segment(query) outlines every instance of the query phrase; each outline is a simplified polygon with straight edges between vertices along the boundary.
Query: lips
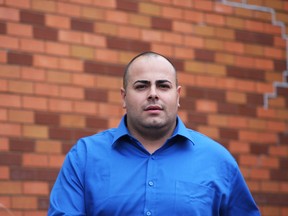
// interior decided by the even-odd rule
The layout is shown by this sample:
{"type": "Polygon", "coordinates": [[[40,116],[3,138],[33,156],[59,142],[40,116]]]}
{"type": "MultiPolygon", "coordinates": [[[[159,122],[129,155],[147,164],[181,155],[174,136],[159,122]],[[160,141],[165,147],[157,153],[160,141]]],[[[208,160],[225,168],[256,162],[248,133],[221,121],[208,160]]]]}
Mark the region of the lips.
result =
{"type": "Polygon", "coordinates": [[[157,105],[148,105],[147,108],[146,106],[144,110],[147,111],[159,110],[163,110],[161,106],[157,105]]]}

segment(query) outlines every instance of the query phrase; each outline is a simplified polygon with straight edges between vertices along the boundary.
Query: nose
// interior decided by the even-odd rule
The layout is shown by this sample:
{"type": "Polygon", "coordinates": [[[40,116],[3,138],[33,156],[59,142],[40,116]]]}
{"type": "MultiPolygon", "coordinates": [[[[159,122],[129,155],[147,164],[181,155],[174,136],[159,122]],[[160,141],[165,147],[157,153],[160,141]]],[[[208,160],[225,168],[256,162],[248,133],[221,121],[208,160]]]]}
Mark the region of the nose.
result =
{"type": "Polygon", "coordinates": [[[151,86],[149,93],[148,99],[151,99],[149,100],[153,99],[152,100],[157,99],[158,99],[158,97],[157,88],[155,86],[151,86]]]}

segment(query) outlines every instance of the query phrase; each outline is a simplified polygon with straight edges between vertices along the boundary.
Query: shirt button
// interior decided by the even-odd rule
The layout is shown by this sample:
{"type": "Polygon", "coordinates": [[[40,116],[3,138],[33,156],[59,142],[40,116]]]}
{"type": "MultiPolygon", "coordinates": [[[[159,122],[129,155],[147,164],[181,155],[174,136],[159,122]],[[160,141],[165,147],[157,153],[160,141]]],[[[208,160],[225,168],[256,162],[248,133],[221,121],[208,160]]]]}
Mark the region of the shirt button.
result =
{"type": "Polygon", "coordinates": [[[153,181],[149,181],[148,184],[149,186],[153,186],[154,185],[153,181]]]}
{"type": "Polygon", "coordinates": [[[147,216],[151,216],[153,214],[149,211],[147,211],[146,214],[147,216]]]}

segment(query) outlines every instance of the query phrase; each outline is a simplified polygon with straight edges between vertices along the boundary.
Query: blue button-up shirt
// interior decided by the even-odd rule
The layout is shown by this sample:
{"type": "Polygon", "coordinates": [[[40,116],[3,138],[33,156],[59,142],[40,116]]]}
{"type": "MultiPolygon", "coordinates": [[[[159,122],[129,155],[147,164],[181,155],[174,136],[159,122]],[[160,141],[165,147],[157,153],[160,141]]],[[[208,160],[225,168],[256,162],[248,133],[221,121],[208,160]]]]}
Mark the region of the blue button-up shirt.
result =
{"type": "Polygon", "coordinates": [[[255,216],[260,214],[235,161],[224,147],[200,133],[186,128],[178,116],[177,125],[173,134],[160,149],[151,154],[134,138],[130,135],[125,124],[125,117],[123,117],[118,128],[110,129],[91,136],[80,139],[67,155],[58,177],[51,193],[48,215],[105,215],[110,216],[115,215],[136,216],[140,215],[153,216],[179,215],[188,216],[215,216],[219,215],[224,216],[255,216]]]}

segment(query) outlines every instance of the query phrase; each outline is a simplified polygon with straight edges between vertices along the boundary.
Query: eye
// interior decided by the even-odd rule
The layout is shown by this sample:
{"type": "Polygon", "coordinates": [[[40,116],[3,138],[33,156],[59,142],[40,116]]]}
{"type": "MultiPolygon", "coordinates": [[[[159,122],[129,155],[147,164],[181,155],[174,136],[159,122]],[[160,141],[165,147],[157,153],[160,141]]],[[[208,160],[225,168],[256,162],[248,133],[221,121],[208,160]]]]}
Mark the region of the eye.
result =
{"type": "Polygon", "coordinates": [[[147,85],[143,84],[139,84],[135,86],[135,89],[138,90],[145,90],[147,87],[147,85]]]}
{"type": "Polygon", "coordinates": [[[161,85],[160,83],[158,87],[161,89],[169,89],[172,87],[168,84],[162,83],[161,85]]]}

